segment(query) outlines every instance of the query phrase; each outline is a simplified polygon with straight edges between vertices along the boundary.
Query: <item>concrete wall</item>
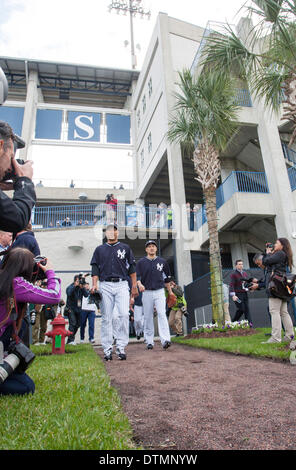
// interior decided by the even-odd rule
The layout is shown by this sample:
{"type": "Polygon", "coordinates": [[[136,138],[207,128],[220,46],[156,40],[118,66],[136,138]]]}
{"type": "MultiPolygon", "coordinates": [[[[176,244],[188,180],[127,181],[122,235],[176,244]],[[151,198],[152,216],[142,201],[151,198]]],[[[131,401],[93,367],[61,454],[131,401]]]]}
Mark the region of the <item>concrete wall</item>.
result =
{"type": "Polygon", "coordinates": [[[73,282],[74,274],[90,271],[90,261],[95,248],[102,243],[102,230],[97,226],[93,228],[66,229],[35,231],[35,236],[39,244],[42,255],[46,256],[52,261],[55,271],[59,273],[56,275],[62,279],[62,296],[65,300],[65,291],[67,286],[73,282]]]}

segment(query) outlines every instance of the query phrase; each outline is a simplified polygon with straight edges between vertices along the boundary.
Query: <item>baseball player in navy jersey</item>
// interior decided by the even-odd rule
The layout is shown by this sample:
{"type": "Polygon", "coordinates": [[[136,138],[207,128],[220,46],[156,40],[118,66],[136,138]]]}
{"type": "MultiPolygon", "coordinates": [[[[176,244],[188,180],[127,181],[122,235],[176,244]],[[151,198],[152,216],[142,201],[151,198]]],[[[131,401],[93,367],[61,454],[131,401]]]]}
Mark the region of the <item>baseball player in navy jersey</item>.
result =
{"type": "Polygon", "coordinates": [[[130,292],[128,280],[131,279],[131,294],[135,297],[138,295],[135,258],[131,249],[128,245],[118,241],[118,230],[116,224],[109,224],[106,229],[107,242],[97,247],[94,252],[91,260],[92,272],[92,293],[98,289],[98,280],[100,283],[100,291],[102,296],[101,307],[102,318],[101,329],[101,339],[105,360],[112,360],[113,342],[113,336],[112,319],[114,307],[116,306],[119,318],[119,326],[116,341],[116,353],[119,359],[126,360],[125,348],[129,340],[129,314],[130,292]]]}
{"type": "Polygon", "coordinates": [[[170,296],[172,293],[170,283],[170,270],[167,262],[162,258],[157,256],[157,246],[155,241],[149,239],[145,245],[147,256],[140,259],[136,266],[138,281],[137,281],[139,290],[143,293],[142,298],[144,317],[144,334],[147,345],[147,349],[153,349],[154,343],[154,307],[156,308],[158,319],[158,328],[162,346],[166,350],[171,344],[169,327],[166,312],[166,300],[164,288],[165,286],[168,290],[170,296]]]}

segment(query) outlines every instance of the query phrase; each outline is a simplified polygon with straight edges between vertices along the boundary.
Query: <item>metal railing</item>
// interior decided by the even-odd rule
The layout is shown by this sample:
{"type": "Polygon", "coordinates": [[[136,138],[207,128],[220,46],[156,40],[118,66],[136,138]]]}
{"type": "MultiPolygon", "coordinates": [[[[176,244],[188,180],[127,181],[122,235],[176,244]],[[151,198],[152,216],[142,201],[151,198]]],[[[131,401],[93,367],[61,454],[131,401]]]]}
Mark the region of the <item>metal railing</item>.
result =
{"type": "Polygon", "coordinates": [[[290,182],[291,190],[294,191],[296,190],[296,167],[290,167],[288,170],[288,175],[290,182]]]}
{"type": "Polygon", "coordinates": [[[292,149],[289,148],[288,145],[282,142],[282,147],[285,159],[286,159],[291,163],[294,165],[296,165],[296,151],[292,149]]]}
{"type": "Polygon", "coordinates": [[[115,223],[120,227],[160,228],[167,229],[172,229],[172,224],[169,210],[164,208],[129,205],[118,203],[116,207],[103,203],[100,204],[82,204],[62,206],[57,206],[35,207],[32,212],[32,224],[34,229],[54,229],[68,227],[77,228],[98,225],[105,226],[111,223],[115,223]]]}
{"type": "MultiPolygon", "coordinates": [[[[237,192],[250,193],[269,193],[268,183],[264,172],[232,171],[230,175],[226,179],[216,190],[216,204],[217,210],[226,202],[231,198],[233,194],[237,192]]],[[[194,230],[196,231],[207,221],[205,205],[203,205],[201,209],[197,212],[194,223],[194,230]]]]}
{"type": "Polygon", "coordinates": [[[252,107],[252,102],[250,93],[248,89],[244,89],[238,88],[236,90],[235,100],[234,98],[236,104],[239,106],[244,107],[252,107]]]}

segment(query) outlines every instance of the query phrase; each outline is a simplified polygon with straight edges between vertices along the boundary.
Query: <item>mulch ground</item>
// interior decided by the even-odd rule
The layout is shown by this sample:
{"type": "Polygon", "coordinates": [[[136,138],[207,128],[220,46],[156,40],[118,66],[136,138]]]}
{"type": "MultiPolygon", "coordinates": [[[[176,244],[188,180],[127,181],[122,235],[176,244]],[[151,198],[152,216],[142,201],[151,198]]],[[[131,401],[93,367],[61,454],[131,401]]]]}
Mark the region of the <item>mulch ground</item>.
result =
{"type": "MultiPolygon", "coordinates": [[[[113,360],[104,364],[111,379],[111,385],[117,389],[121,397],[122,406],[133,428],[135,442],[145,449],[156,450],[296,450],[296,399],[295,384],[296,368],[288,363],[265,360],[194,348],[173,343],[169,350],[163,350],[160,343],[156,342],[153,350],[148,350],[142,341],[138,343],[130,343],[127,348],[127,361],[119,361],[115,356],[113,360]]],[[[103,349],[96,347],[97,354],[103,358],[103,349]]]]}

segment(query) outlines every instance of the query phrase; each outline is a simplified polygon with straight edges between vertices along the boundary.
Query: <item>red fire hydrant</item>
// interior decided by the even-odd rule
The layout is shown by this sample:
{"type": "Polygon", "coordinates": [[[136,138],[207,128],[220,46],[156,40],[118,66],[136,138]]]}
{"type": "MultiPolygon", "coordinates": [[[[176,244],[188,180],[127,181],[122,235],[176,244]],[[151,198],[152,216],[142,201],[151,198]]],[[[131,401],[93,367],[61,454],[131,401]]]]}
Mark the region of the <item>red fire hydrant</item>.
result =
{"type": "Polygon", "coordinates": [[[60,314],[58,314],[51,323],[52,327],[52,331],[46,333],[46,336],[52,337],[52,354],[64,354],[65,352],[65,338],[66,336],[70,336],[73,332],[66,330],[65,326],[68,321],[66,321],[64,317],[60,314]]]}

